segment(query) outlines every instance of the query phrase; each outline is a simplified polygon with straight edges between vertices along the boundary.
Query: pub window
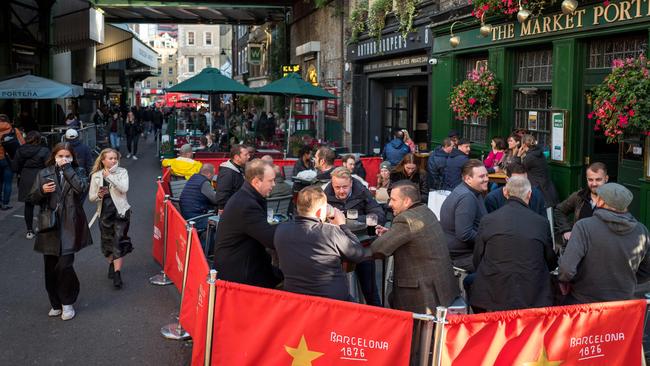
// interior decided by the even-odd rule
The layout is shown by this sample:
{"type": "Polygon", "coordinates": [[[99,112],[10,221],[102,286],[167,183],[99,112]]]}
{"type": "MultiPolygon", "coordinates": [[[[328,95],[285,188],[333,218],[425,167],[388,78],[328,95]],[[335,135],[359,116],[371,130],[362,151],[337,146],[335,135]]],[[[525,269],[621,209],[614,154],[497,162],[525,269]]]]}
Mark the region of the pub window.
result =
{"type": "Polygon", "coordinates": [[[542,50],[528,51],[519,53],[517,59],[517,84],[529,84],[552,83],[552,49],[544,49],[542,50]]]}
{"type": "Polygon", "coordinates": [[[642,35],[629,35],[621,37],[602,39],[595,39],[590,41],[588,46],[589,52],[588,69],[610,68],[614,59],[636,58],[645,53],[648,43],[647,37],[642,35]]]}
{"type": "Polygon", "coordinates": [[[550,145],[551,119],[551,98],[552,94],[550,89],[531,90],[536,88],[526,89],[522,88],[515,92],[515,129],[522,129],[527,131],[536,138],[538,145],[544,149],[550,145]]]}
{"type": "MultiPolygon", "coordinates": [[[[472,119],[466,119],[462,121],[462,137],[466,138],[475,143],[486,144],[488,143],[488,124],[489,120],[486,118],[474,118],[472,119]]],[[[472,70],[477,70],[481,67],[488,67],[488,60],[487,55],[474,55],[476,56],[471,56],[460,59],[461,70],[465,79],[472,70]]]]}

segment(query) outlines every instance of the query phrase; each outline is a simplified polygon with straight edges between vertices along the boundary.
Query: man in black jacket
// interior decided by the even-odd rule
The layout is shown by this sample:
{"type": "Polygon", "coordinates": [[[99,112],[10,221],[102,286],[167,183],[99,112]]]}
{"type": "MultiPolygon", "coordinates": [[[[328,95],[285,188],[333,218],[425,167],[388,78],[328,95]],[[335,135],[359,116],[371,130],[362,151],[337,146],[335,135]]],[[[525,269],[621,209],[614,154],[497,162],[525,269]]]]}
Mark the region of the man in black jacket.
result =
{"type": "Polygon", "coordinates": [[[487,311],[496,311],[549,306],[553,305],[552,298],[550,272],[557,266],[557,259],[554,252],[550,229],[548,220],[528,208],[532,192],[530,183],[526,178],[519,176],[512,176],[503,189],[507,199],[506,205],[482,218],[475,241],[473,262],[477,270],[471,293],[470,302],[473,307],[487,311]]]}
{"type": "Polygon", "coordinates": [[[350,300],[350,295],[346,277],[342,267],[342,260],[358,262],[364,258],[364,251],[357,238],[346,225],[346,220],[344,214],[336,208],[327,224],[327,197],[319,186],[309,186],[301,191],[298,196],[296,207],[298,215],[294,221],[280,224],[275,234],[274,242],[279,258],[279,265],[284,277],[284,289],[288,291],[340,300],[350,300]]]}
{"type": "Polygon", "coordinates": [[[220,220],[217,240],[214,252],[214,267],[218,271],[220,279],[251,285],[270,288],[275,287],[281,280],[281,273],[271,265],[271,256],[267,253],[266,248],[274,249],[273,240],[276,228],[267,222],[267,208],[266,199],[275,185],[275,174],[272,167],[267,163],[256,158],[247,165],[245,175],[246,180],[240,190],[235,193],[226,205],[220,220]]]}
{"type": "Polygon", "coordinates": [[[450,154],[454,148],[452,140],[449,138],[445,138],[440,146],[433,151],[428,159],[427,165],[428,181],[429,189],[436,190],[442,189],[444,181],[444,171],[450,154]]]}
{"type": "Polygon", "coordinates": [[[314,160],[316,168],[318,172],[316,179],[327,181],[331,179],[331,172],[335,169],[334,165],[335,155],[334,151],[328,147],[322,146],[316,151],[314,160]]]}
{"type": "Polygon", "coordinates": [[[250,156],[248,148],[246,145],[240,144],[242,145],[233,145],[230,152],[230,159],[220,165],[217,181],[217,206],[218,210],[223,210],[229,200],[242,186],[244,182],[244,172],[245,166],[248,161],[250,156]]]}
{"type": "MultiPolygon", "coordinates": [[[[365,223],[365,216],[371,213],[376,215],[378,224],[383,225],[386,221],[384,212],[380,205],[376,202],[369,190],[363,186],[360,182],[352,177],[350,171],[343,167],[338,167],[333,170],[331,174],[331,182],[324,188],[328,203],[335,208],[345,212],[351,209],[357,210],[359,221],[365,223]]],[[[381,306],[381,302],[375,279],[375,265],[374,260],[368,260],[357,265],[355,269],[359,279],[366,303],[370,305],[381,306]]]]}
{"type": "MultiPolygon", "coordinates": [[[[181,194],[179,203],[181,214],[185,220],[205,214],[216,205],[217,201],[216,193],[212,186],[211,182],[215,172],[213,164],[203,164],[199,173],[192,176],[185,185],[181,194]]],[[[195,227],[198,229],[206,229],[208,218],[206,217],[196,221],[195,227]]]]}
{"type": "Polygon", "coordinates": [[[461,172],[464,164],[469,160],[469,156],[471,149],[470,141],[466,139],[461,139],[458,144],[450,153],[442,173],[443,180],[441,189],[446,190],[452,190],[462,182],[463,180],[461,172]]]}

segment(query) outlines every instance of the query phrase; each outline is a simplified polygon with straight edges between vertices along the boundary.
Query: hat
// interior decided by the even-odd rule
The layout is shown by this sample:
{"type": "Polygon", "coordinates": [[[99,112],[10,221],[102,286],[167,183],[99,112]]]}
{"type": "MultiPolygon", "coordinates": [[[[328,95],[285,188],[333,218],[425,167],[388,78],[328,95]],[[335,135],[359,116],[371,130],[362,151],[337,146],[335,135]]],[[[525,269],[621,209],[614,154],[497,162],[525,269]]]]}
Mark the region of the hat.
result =
{"type": "Polygon", "coordinates": [[[454,137],[458,137],[459,135],[458,131],[453,129],[449,131],[448,136],[449,138],[454,137]]]}
{"type": "Polygon", "coordinates": [[[390,162],[386,161],[385,161],[380,164],[380,170],[383,169],[391,170],[391,166],[390,162]]]}
{"type": "Polygon", "coordinates": [[[465,138],[463,138],[459,140],[457,145],[461,145],[470,144],[470,140],[465,138]]]}
{"type": "Polygon", "coordinates": [[[619,184],[615,183],[607,183],[602,186],[598,188],[596,192],[599,197],[603,199],[608,206],[618,211],[625,211],[633,199],[633,193],[625,187],[619,184]]]}
{"type": "Polygon", "coordinates": [[[72,140],[77,138],[78,136],[78,132],[74,129],[68,129],[65,134],[65,138],[68,140],[72,140]]]}

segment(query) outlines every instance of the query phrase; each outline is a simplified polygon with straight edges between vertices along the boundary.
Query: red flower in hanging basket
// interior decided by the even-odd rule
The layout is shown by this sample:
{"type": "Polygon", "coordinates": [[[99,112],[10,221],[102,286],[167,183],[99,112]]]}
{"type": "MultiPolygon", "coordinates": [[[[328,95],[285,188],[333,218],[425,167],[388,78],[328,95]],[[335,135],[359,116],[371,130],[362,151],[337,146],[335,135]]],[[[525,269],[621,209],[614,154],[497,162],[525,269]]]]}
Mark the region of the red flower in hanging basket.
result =
{"type": "Polygon", "coordinates": [[[470,105],[474,105],[476,103],[476,99],[474,98],[469,98],[468,101],[470,105]]]}

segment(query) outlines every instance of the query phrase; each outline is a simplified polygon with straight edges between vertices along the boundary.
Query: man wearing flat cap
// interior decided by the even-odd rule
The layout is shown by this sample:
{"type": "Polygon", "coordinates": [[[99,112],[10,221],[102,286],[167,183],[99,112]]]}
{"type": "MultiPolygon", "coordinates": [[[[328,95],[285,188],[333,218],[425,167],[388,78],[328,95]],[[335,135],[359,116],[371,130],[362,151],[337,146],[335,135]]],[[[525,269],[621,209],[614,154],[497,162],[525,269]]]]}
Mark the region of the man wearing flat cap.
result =
{"type": "Polygon", "coordinates": [[[559,280],[569,284],[570,291],[565,300],[565,304],[577,304],[595,302],[626,300],[634,298],[635,285],[650,280],[650,259],[648,255],[650,244],[648,229],[626,210],[633,199],[632,193],[624,186],[614,183],[607,183],[597,189],[596,206],[593,216],[578,221],[573,228],[566,249],[559,262],[559,280]]]}

